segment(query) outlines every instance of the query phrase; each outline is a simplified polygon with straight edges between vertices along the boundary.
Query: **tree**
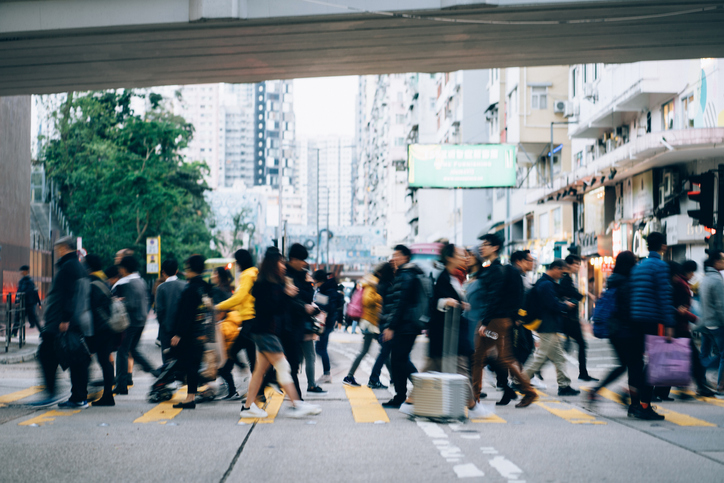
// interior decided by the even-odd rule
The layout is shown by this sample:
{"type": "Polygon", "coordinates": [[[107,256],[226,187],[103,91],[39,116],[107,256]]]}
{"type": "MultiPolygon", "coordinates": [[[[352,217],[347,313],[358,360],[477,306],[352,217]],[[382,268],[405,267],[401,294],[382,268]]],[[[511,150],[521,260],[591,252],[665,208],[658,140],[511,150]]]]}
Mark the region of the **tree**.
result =
{"type": "Polygon", "coordinates": [[[256,230],[256,226],[252,218],[254,211],[251,207],[246,206],[241,209],[231,217],[232,226],[232,230],[217,230],[214,239],[223,255],[231,257],[236,250],[244,247],[245,241],[250,250],[253,238],[256,230]],[[244,239],[246,234],[246,242],[244,239]]]}
{"type": "Polygon", "coordinates": [[[131,108],[132,98],[143,96],[127,90],[68,94],[64,103],[52,114],[58,136],[47,141],[41,155],[49,175],[60,188],[61,206],[74,232],[83,237],[86,249],[101,256],[109,264],[118,248],[130,247],[145,255],[145,237],[161,235],[163,257],[174,256],[180,259],[194,253],[216,256],[210,249],[211,234],[208,225],[210,210],[203,194],[209,189],[203,178],[209,169],[205,163],[185,162],[181,153],[193,136],[193,126],[164,109],[160,96],[152,93],[149,97],[150,109],[144,116],[136,115],[131,108]]]}

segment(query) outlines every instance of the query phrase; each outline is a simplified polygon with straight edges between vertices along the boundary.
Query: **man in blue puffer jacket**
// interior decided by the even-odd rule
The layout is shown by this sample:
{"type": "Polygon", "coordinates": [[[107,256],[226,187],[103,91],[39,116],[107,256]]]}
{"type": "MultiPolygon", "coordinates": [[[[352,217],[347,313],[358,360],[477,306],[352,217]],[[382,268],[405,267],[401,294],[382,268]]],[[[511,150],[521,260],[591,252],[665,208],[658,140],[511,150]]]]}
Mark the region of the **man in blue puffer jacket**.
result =
{"type": "Polygon", "coordinates": [[[629,417],[634,417],[647,420],[663,420],[664,416],[658,414],[651,408],[652,388],[646,384],[643,363],[643,356],[645,348],[645,334],[657,334],[659,325],[663,324],[666,328],[666,337],[672,337],[675,324],[670,270],[668,264],[661,259],[667,249],[665,235],[658,232],[651,232],[647,238],[649,256],[638,264],[633,270],[630,277],[630,313],[636,333],[635,353],[631,355],[632,359],[637,361],[636,367],[641,369],[636,371],[637,388],[641,399],[640,405],[631,405],[628,412],[629,417]]]}

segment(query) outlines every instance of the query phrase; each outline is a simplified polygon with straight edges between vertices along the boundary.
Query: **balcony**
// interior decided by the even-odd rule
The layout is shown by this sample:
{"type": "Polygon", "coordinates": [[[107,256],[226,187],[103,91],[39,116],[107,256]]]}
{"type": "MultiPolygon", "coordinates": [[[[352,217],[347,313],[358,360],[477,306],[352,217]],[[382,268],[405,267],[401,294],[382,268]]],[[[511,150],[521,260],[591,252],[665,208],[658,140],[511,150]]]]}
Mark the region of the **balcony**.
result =
{"type": "Polygon", "coordinates": [[[690,161],[724,157],[724,128],[702,128],[700,129],[685,129],[655,132],[641,136],[599,157],[590,163],[553,180],[552,187],[541,187],[529,191],[526,199],[528,203],[534,203],[547,197],[554,196],[582,180],[608,174],[611,168],[615,168],[617,172],[615,180],[606,180],[605,184],[611,184],[651,169],[690,161]]]}

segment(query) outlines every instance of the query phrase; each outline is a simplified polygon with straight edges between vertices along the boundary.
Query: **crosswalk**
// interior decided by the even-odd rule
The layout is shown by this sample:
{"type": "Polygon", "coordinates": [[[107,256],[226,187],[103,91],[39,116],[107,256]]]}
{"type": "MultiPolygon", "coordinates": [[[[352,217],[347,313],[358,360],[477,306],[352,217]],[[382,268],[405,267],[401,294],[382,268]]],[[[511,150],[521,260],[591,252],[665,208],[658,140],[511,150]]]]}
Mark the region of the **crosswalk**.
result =
{"type": "MultiPolygon", "coordinates": [[[[539,398],[530,408],[511,410],[512,406],[500,409],[501,414],[492,414],[485,418],[470,420],[474,424],[509,424],[510,417],[524,414],[538,419],[552,416],[557,421],[575,425],[607,425],[610,418],[602,416],[596,411],[592,411],[582,403],[583,399],[560,398],[538,390],[539,398]]],[[[355,424],[404,424],[408,417],[400,417],[397,410],[384,408],[374,391],[365,386],[359,387],[342,386],[344,391],[334,388],[335,393],[343,394],[348,404],[349,415],[355,424]]],[[[672,394],[677,395],[681,393],[689,394],[692,398],[686,405],[677,403],[675,411],[670,405],[657,405],[657,411],[665,416],[665,423],[680,427],[697,428],[716,428],[723,424],[723,414],[713,418],[709,415],[701,416],[701,409],[708,407],[724,408],[724,399],[697,397],[689,391],[672,390],[672,394]],[[686,408],[686,412],[681,411],[682,406],[686,408]]],[[[186,398],[186,386],[177,389],[171,400],[155,404],[139,416],[129,421],[134,424],[166,424],[183,414],[183,409],[173,408],[173,404],[186,398]]],[[[19,421],[18,426],[44,426],[69,421],[82,411],[50,408],[40,412],[36,412],[19,421]]],[[[272,424],[276,422],[284,401],[284,395],[267,388],[265,394],[267,403],[263,406],[269,416],[262,419],[239,419],[238,424],[272,424]]],[[[0,404],[23,404],[24,400],[30,398],[43,390],[42,386],[33,386],[0,396],[0,404]]],[[[605,387],[599,393],[601,397],[622,407],[618,395],[605,387]]],[[[492,401],[483,403],[494,409],[492,401]]],[[[91,399],[99,397],[100,393],[90,395],[91,399]]],[[[324,398],[316,401],[324,406],[324,398]]],[[[330,396],[330,402],[339,400],[330,396]]],[[[91,409],[89,415],[97,412],[91,409]]]]}

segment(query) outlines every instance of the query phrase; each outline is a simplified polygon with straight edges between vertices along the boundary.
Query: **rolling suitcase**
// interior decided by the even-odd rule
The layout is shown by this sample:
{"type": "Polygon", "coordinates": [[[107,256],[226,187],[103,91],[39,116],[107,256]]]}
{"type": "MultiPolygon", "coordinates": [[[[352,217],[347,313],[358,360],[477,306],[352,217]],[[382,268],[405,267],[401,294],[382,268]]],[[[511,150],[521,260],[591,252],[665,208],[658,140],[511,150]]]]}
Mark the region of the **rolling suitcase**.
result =
{"type": "Polygon", "coordinates": [[[443,349],[442,372],[416,373],[412,375],[414,407],[413,412],[415,416],[433,419],[446,420],[456,419],[461,420],[465,419],[468,394],[468,377],[456,373],[458,350],[459,325],[461,313],[459,308],[446,311],[443,341],[443,349]]]}

